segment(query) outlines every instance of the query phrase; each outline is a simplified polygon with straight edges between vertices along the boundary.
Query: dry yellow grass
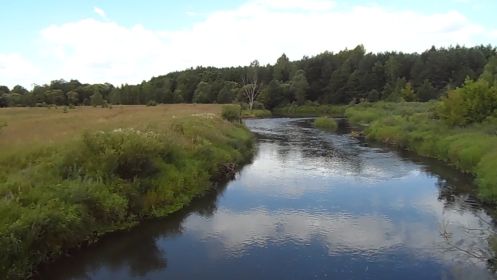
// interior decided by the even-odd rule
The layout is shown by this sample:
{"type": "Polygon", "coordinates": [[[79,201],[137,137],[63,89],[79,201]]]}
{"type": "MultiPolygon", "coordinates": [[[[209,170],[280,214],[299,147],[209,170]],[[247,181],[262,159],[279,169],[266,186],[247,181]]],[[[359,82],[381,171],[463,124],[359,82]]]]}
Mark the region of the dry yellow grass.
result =
{"type": "Polygon", "coordinates": [[[65,114],[63,108],[0,108],[0,122],[8,125],[0,130],[0,154],[4,154],[31,146],[47,145],[66,141],[80,136],[86,130],[101,130],[128,127],[138,128],[167,126],[172,119],[197,114],[209,113],[219,115],[221,111],[221,106],[213,104],[170,104],[172,105],[144,106],[135,105],[125,106],[115,106],[111,109],[107,108],[81,107],[70,109],[65,114]]]}

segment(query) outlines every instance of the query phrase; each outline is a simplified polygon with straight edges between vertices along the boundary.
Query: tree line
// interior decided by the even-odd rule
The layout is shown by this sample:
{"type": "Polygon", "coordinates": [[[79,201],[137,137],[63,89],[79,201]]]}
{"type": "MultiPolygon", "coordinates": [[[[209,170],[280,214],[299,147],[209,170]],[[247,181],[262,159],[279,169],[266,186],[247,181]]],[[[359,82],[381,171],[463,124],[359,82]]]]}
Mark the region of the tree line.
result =
{"type": "Polygon", "coordinates": [[[462,86],[466,79],[474,80],[479,77],[490,58],[496,54],[496,48],[491,46],[431,48],[421,53],[388,52],[378,53],[368,52],[360,45],[352,49],[346,49],[337,53],[325,52],[312,57],[304,57],[300,60],[292,61],[284,54],[273,64],[261,65],[256,61],[247,66],[219,68],[211,67],[197,67],[152,78],[137,85],[122,85],[117,87],[110,84],[84,84],[76,80],[56,80],[44,85],[35,85],[31,91],[18,85],[10,89],[5,86],[0,86],[0,107],[25,106],[122,104],[126,105],[160,103],[220,103],[247,102],[247,87],[253,88],[256,96],[252,105],[269,109],[294,103],[301,104],[310,102],[324,104],[343,104],[362,101],[426,101],[444,96],[448,90],[462,86]],[[248,82],[247,77],[257,77],[248,82]]]}

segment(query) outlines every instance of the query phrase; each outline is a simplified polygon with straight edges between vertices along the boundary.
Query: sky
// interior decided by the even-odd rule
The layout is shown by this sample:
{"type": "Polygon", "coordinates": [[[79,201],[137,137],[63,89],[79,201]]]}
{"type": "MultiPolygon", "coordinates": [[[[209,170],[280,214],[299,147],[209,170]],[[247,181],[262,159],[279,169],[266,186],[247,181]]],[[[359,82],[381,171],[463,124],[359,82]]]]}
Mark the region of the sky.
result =
{"type": "Polygon", "coordinates": [[[497,46],[497,21],[493,19],[497,6],[496,0],[428,0],[406,1],[372,0],[241,0],[219,1],[85,0],[57,1],[0,0],[1,13],[0,20],[0,85],[12,86],[19,84],[29,89],[36,84],[45,84],[57,79],[76,79],[84,83],[134,84],[170,72],[198,66],[214,66],[219,67],[245,65],[256,59],[262,64],[273,63],[284,53],[292,60],[315,55],[325,51],[335,52],[361,44],[370,52],[398,51],[407,52],[421,52],[433,46],[437,47],[487,45],[497,46]]]}

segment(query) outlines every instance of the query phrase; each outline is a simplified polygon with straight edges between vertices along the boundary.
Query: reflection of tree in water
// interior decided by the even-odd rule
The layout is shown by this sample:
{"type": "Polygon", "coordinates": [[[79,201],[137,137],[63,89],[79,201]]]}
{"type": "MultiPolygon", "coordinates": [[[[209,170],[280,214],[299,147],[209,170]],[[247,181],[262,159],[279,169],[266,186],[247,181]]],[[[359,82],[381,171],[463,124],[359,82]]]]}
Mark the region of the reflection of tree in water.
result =
{"type": "Polygon", "coordinates": [[[227,188],[225,183],[201,197],[196,199],[187,207],[163,219],[147,221],[128,231],[112,233],[104,237],[94,246],[75,253],[72,257],[63,258],[55,263],[41,267],[39,279],[92,279],[91,274],[101,268],[116,271],[127,268],[131,276],[142,277],[150,272],[167,268],[166,252],[161,251],[156,243],[158,239],[180,235],[183,231],[182,225],[185,219],[194,212],[202,216],[209,217],[213,215],[217,209],[217,202],[219,195],[227,188]],[[87,264],[83,266],[78,264],[87,264]]]}

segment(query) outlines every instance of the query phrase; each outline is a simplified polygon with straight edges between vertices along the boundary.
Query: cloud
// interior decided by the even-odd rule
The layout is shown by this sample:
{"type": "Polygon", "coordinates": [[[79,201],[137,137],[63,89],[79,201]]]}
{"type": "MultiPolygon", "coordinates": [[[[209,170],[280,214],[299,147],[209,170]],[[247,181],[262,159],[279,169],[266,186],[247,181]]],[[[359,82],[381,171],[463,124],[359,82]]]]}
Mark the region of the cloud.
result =
{"type": "Polygon", "coordinates": [[[16,53],[0,54],[0,84],[9,86],[11,88],[16,85],[19,84],[23,85],[27,87],[31,87],[30,81],[34,81],[39,74],[40,71],[27,59],[20,54],[16,53]]]}
{"type": "MultiPolygon", "coordinates": [[[[245,65],[256,58],[262,63],[272,63],[284,52],[292,59],[299,59],[305,55],[313,55],[327,50],[336,51],[362,44],[370,51],[398,50],[407,52],[422,51],[434,45],[438,46],[479,44],[492,37],[490,31],[472,22],[458,11],[448,11],[444,13],[428,14],[406,10],[392,10],[376,6],[356,6],[347,10],[334,9],[334,2],[323,0],[306,1],[300,0],[253,0],[232,9],[213,12],[189,27],[178,30],[168,30],[164,28],[150,29],[141,25],[125,26],[106,18],[105,12],[96,6],[93,11],[105,19],[88,19],[46,27],[41,32],[42,52],[46,63],[41,65],[48,79],[75,78],[85,82],[138,83],[153,76],[198,65],[221,66],[245,65]]],[[[26,85],[33,82],[29,77],[23,76],[26,85]]]]}
{"type": "Polygon", "coordinates": [[[102,9],[98,7],[94,7],[94,12],[100,16],[101,17],[105,19],[107,18],[106,15],[105,11],[102,9]]]}
{"type": "MultiPolygon", "coordinates": [[[[316,240],[327,248],[329,255],[339,255],[363,251],[368,251],[369,255],[373,256],[401,248],[409,250],[423,259],[436,255],[438,259],[451,263],[458,261],[470,261],[484,265],[486,263],[476,259],[472,259],[462,252],[445,250],[447,243],[440,235],[438,225],[416,221],[400,220],[393,220],[382,214],[370,214],[354,215],[345,212],[331,213],[314,213],[301,210],[289,211],[271,211],[260,208],[241,212],[235,212],[228,209],[219,209],[214,216],[208,218],[195,215],[190,218],[182,225],[185,230],[194,234],[201,240],[217,240],[221,245],[223,252],[215,255],[224,257],[228,254],[234,256],[242,256],[249,253],[255,247],[265,247],[269,244],[281,244],[289,242],[301,244],[309,244],[316,240]]],[[[463,248],[469,246],[475,250],[480,249],[484,250],[490,231],[479,234],[472,234],[465,231],[462,227],[473,228],[481,227],[478,219],[470,213],[460,213],[456,210],[447,210],[433,218],[440,223],[449,220],[448,229],[452,234],[452,241],[463,248]]]]}

